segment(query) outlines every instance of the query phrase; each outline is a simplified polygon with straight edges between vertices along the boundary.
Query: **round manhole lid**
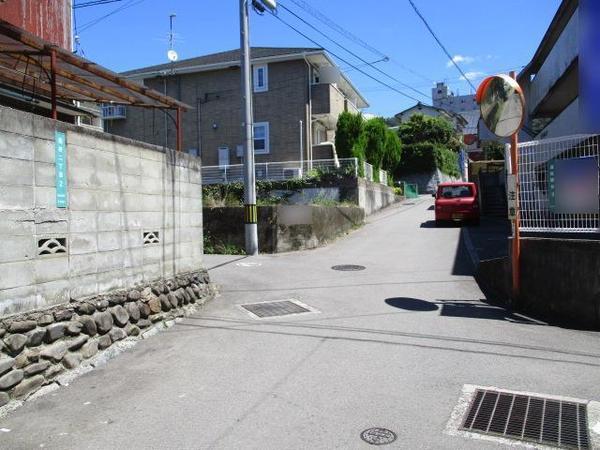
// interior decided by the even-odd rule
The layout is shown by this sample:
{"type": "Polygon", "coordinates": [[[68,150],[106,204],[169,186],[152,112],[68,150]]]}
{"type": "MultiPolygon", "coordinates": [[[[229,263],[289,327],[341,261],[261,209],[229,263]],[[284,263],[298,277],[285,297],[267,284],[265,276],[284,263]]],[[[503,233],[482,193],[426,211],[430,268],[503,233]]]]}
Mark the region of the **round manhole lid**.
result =
{"type": "Polygon", "coordinates": [[[359,271],[364,270],[367,268],[365,266],[359,265],[346,264],[342,265],[337,265],[330,267],[334,270],[341,271],[359,271]]]}
{"type": "Polygon", "coordinates": [[[388,429],[376,427],[365,430],[361,433],[361,439],[369,444],[374,445],[384,445],[389,444],[393,442],[397,439],[397,435],[392,431],[388,429]]]}

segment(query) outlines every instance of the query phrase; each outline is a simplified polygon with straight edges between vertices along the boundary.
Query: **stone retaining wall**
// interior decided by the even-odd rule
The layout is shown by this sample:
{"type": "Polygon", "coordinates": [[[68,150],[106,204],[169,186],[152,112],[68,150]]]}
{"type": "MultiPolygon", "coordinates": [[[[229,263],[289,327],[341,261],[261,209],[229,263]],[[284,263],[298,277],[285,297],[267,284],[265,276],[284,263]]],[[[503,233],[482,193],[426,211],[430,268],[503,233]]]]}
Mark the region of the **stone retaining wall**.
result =
{"type": "Polygon", "coordinates": [[[128,337],[143,336],[155,332],[158,326],[172,323],[176,318],[186,315],[198,304],[204,303],[212,294],[207,272],[202,271],[178,275],[174,278],[129,290],[117,290],[109,293],[55,306],[45,310],[17,314],[0,320],[0,407],[12,400],[23,400],[44,386],[53,384],[68,371],[79,367],[128,337]]]}

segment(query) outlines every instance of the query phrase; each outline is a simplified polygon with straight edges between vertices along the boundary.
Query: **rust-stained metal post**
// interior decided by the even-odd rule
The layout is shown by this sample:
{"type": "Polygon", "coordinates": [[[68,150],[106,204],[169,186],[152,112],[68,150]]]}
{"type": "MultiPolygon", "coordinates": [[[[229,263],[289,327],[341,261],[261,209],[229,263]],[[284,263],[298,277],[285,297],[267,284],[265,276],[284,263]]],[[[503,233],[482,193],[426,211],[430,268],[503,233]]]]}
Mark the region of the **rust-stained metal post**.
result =
{"type": "Polygon", "coordinates": [[[182,116],[182,108],[178,107],[176,111],[176,150],[178,151],[182,151],[183,142],[182,135],[182,122],[181,124],[182,116]]]}
{"type": "Polygon", "coordinates": [[[52,119],[57,120],[58,116],[57,115],[57,102],[56,79],[56,50],[51,48],[50,53],[50,73],[51,95],[51,115],[52,119]]]}
{"type": "MultiPolygon", "coordinates": [[[[519,208],[517,208],[513,225],[514,230],[512,242],[512,289],[513,299],[517,299],[520,291],[520,215],[519,208]]],[[[517,201],[518,201],[520,188],[519,185],[518,154],[518,131],[511,136],[511,171],[515,178],[516,194],[517,201]]],[[[511,70],[510,75],[511,78],[516,79],[516,73],[511,70]]]]}

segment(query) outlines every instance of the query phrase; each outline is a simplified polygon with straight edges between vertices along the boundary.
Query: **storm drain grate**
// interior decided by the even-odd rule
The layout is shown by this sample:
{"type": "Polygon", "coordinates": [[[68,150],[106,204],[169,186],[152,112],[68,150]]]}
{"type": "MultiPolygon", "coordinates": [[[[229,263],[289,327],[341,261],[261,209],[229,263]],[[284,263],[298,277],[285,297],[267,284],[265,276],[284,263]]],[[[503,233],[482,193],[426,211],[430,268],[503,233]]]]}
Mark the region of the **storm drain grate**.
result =
{"type": "Polygon", "coordinates": [[[565,448],[590,449],[588,433],[586,404],[581,403],[489,390],[477,389],[473,400],[470,405],[462,426],[464,430],[516,439],[565,448]]]}
{"type": "Polygon", "coordinates": [[[344,265],[336,265],[331,267],[331,269],[339,271],[359,271],[367,269],[365,268],[367,267],[360,265],[356,265],[346,264],[344,265]]]}
{"type": "Polygon", "coordinates": [[[312,312],[312,310],[296,301],[288,300],[283,301],[265,302],[241,305],[240,306],[258,318],[262,318],[273,317],[312,312]]]}

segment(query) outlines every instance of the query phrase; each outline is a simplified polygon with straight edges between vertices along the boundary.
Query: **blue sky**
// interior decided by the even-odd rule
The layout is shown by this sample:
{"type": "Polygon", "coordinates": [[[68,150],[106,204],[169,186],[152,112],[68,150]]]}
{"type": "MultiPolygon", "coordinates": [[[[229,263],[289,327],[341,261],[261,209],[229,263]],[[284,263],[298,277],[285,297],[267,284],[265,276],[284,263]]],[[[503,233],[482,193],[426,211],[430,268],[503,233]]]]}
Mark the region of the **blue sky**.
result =
{"type": "MultiPolygon", "coordinates": [[[[76,9],[76,20],[81,45],[86,57],[116,71],[120,71],[166,62],[167,40],[170,13],[175,13],[176,49],[182,59],[239,47],[239,13],[237,0],[218,1],[194,0],[124,0],[107,5],[76,9]],[[95,23],[96,19],[124,6],[128,7],[95,23]]],[[[487,74],[519,69],[529,62],[559,5],[559,0],[413,0],[438,36],[476,86],[481,77],[487,74]]],[[[446,81],[453,90],[461,94],[470,93],[470,88],[437,45],[409,4],[408,0],[326,0],[303,0],[308,4],[388,57],[390,61],[376,64],[386,73],[430,97],[430,89],[436,81],[446,81]]],[[[347,75],[372,105],[366,112],[379,115],[390,116],[414,104],[414,100],[402,96],[354,70],[348,70],[347,75]]],[[[270,15],[259,16],[251,11],[251,44],[257,46],[315,46],[270,15]]],[[[360,62],[283,10],[281,17],[349,61],[359,66],[360,62]]],[[[381,57],[321,24],[317,27],[344,46],[368,61],[375,61],[381,57]]],[[[317,20],[298,7],[293,0],[280,0],[283,4],[310,22],[320,24],[317,20]]],[[[425,98],[366,67],[365,71],[417,98],[425,98]]],[[[347,64],[340,62],[341,68],[348,68],[347,64]]],[[[74,0],[79,3],[87,0],[74,0]]]]}

